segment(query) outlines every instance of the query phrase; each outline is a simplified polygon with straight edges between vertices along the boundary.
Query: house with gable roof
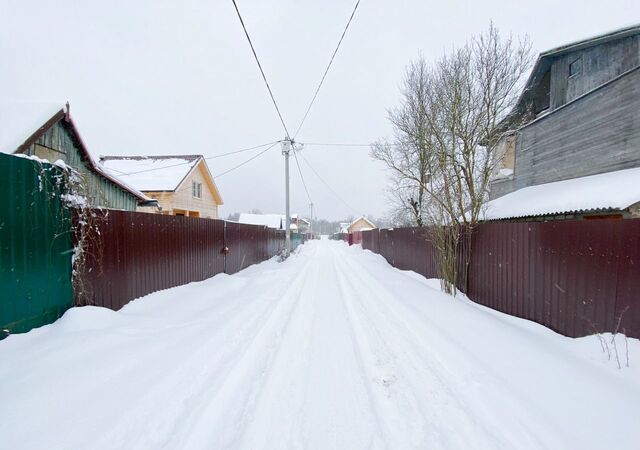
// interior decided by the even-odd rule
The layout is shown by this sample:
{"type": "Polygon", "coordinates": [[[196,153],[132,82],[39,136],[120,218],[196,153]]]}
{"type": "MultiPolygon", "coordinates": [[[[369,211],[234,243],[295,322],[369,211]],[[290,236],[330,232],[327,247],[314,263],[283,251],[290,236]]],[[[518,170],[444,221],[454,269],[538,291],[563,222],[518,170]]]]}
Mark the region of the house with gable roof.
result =
{"type": "Polygon", "coordinates": [[[375,224],[369,220],[365,217],[359,217],[349,224],[348,229],[348,233],[351,233],[359,231],[366,231],[371,230],[376,228],[375,224]]]}
{"type": "MultiPolygon", "coordinates": [[[[202,155],[164,155],[162,156],[104,156],[99,159],[101,163],[109,173],[113,174],[142,192],[147,196],[157,200],[160,214],[218,219],[218,209],[223,203],[221,195],[205,160],[202,155]]],[[[148,211],[143,206],[139,211],[148,211]]]]}
{"type": "Polygon", "coordinates": [[[118,177],[108,172],[93,158],[81,136],[75,123],[71,116],[69,104],[64,105],[20,104],[3,105],[0,109],[0,152],[39,158],[53,163],[60,161],[72,168],[80,175],[86,188],[87,201],[90,206],[133,211],[140,207],[154,208],[156,202],[118,177]]]}

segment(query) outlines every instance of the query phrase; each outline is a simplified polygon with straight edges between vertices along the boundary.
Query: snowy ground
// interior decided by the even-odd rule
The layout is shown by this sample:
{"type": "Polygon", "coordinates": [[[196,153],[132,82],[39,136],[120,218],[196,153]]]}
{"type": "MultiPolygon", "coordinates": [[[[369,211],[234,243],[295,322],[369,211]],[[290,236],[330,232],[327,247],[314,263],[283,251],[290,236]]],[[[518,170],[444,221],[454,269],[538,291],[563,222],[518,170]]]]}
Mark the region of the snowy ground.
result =
{"type": "MultiPolygon", "coordinates": [[[[402,449],[637,449],[640,438],[640,341],[629,340],[631,367],[620,370],[602,352],[595,336],[577,340],[562,337],[533,323],[506,316],[461,299],[452,299],[429,287],[434,284],[415,274],[392,269],[381,257],[343,243],[323,240],[304,244],[297,255],[280,264],[270,260],[233,276],[223,276],[147,296],[116,312],[93,307],[71,309],[58,323],[0,341],[0,447],[15,449],[211,449],[223,448],[402,449]]],[[[624,354],[624,339],[618,339],[618,347],[624,354]]]]}

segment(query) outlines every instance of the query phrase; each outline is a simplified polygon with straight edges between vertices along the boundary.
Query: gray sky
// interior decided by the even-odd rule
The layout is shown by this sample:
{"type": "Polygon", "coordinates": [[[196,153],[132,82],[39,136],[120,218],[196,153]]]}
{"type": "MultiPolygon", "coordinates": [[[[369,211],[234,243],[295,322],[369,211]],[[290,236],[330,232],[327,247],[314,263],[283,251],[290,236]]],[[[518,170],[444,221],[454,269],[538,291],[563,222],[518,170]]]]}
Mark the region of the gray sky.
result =
{"type": "MultiPolygon", "coordinates": [[[[0,0],[0,102],[69,100],[75,120],[92,154],[196,154],[213,155],[281,139],[285,136],[230,0],[132,1],[60,1],[0,0]]],[[[385,110],[398,102],[400,83],[405,65],[420,53],[432,61],[487,27],[491,18],[503,33],[528,34],[537,52],[640,21],[640,3],[636,0],[529,1],[475,1],[363,0],[298,140],[304,142],[367,143],[390,134],[385,110]]],[[[236,0],[290,131],[296,130],[353,7],[355,0],[296,1],[292,0],[236,0]]],[[[353,210],[340,201],[301,160],[302,170],[319,217],[333,219],[362,214],[384,215],[387,211],[385,194],[386,174],[380,164],[370,160],[367,148],[305,146],[306,159],[353,210]]],[[[217,180],[225,203],[221,215],[258,208],[267,213],[284,211],[283,159],[276,147],[249,164],[217,180]]],[[[292,167],[292,211],[307,214],[307,201],[294,163],[292,167]]],[[[209,164],[214,176],[242,162],[258,150],[231,157],[211,160],[209,164]]]]}

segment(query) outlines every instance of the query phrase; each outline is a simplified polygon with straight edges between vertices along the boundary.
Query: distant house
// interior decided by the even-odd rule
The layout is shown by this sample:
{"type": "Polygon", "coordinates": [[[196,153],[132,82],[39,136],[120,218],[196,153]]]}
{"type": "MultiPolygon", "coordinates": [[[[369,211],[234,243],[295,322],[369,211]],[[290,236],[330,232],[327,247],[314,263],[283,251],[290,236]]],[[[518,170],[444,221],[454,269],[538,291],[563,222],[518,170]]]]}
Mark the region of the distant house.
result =
{"type": "Polygon", "coordinates": [[[100,160],[106,169],[142,192],[147,196],[157,200],[161,214],[217,219],[218,215],[218,207],[223,204],[221,196],[207,165],[206,161],[202,155],[175,155],[171,156],[103,156],[100,160]]]}
{"type": "MultiPolygon", "coordinates": [[[[237,221],[240,223],[256,225],[261,225],[275,229],[284,230],[285,228],[286,219],[285,215],[279,214],[264,214],[242,213],[237,221]]],[[[293,233],[306,233],[309,228],[310,222],[296,214],[292,214],[290,228],[293,233]]]]}
{"type": "Polygon", "coordinates": [[[348,232],[351,233],[358,231],[365,231],[374,229],[377,227],[371,221],[364,217],[359,217],[350,224],[348,228],[348,232]]]}
{"type": "Polygon", "coordinates": [[[298,232],[304,234],[309,232],[310,227],[311,223],[310,221],[303,218],[296,214],[295,217],[292,217],[292,220],[296,225],[298,229],[298,232]]]}
{"type": "Polygon", "coordinates": [[[546,220],[612,217],[638,217],[638,204],[640,197],[638,172],[634,170],[640,166],[640,24],[559,47],[540,54],[515,108],[497,129],[499,163],[494,173],[485,219],[537,218],[546,220]]]}
{"type": "Polygon", "coordinates": [[[68,104],[62,107],[58,105],[43,107],[39,105],[20,105],[2,106],[0,117],[0,152],[34,156],[53,163],[60,160],[77,171],[83,179],[86,186],[87,199],[90,206],[135,211],[138,206],[154,207],[156,202],[122,180],[104,170],[102,166],[93,159],[80,135],[71,115],[68,104]]]}

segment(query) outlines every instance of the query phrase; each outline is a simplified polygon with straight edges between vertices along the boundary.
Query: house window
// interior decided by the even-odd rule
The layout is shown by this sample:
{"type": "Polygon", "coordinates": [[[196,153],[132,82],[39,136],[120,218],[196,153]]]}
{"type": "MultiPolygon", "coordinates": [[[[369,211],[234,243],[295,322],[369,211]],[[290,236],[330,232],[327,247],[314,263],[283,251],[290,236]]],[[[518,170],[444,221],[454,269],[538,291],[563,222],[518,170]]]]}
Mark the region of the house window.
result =
{"type": "Polygon", "coordinates": [[[579,57],[569,64],[569,77],[571,77],[580,74],[582,71],[582,57],[579,57]]]}
{"type": "Polygon", "coordinates": [[[193,181],[192,184],[192,194],[194,198],[201,198],[202,196],[202,183],[197,182],[193,181]]]}

